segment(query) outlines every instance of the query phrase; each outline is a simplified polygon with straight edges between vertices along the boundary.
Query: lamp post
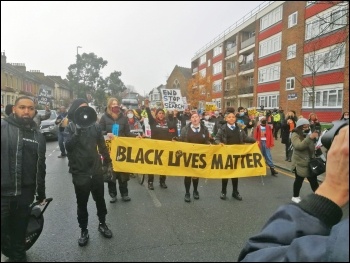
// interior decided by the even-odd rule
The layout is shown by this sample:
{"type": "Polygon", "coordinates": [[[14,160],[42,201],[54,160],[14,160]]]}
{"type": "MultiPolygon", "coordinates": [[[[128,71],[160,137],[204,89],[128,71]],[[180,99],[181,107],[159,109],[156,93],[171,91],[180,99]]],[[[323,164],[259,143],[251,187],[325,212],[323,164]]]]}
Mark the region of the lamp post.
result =
{"type": "Polygon", "coordinates": [[[83,48],[81,46],[77,46],[77,58],[79,54],[78,51],[79,48],[83,48]]]}

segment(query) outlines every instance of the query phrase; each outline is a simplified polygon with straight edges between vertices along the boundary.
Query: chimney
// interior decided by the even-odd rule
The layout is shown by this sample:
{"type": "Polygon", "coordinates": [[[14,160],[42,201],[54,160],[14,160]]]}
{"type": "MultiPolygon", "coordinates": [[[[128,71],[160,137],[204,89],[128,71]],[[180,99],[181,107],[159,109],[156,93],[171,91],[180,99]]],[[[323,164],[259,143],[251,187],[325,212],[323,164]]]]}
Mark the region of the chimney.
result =
{"type": "Polygon", "coordinates": [[[26,67],[24,63],[9,63],[17,69],[21,71],[26,72],[26,67]]]}
{"type": "Polygon", "coordinates": [[[29,72],[33,74],[38,77],[43,78],[45,77],[44,73],[40,72],[40,70],[30,70],[29,72]]]}
{"type": "Polygon", "coordinates": [[[6,57],[5,52],[1,52],[1,64],[6,64],[7,60],[6,57]]]}

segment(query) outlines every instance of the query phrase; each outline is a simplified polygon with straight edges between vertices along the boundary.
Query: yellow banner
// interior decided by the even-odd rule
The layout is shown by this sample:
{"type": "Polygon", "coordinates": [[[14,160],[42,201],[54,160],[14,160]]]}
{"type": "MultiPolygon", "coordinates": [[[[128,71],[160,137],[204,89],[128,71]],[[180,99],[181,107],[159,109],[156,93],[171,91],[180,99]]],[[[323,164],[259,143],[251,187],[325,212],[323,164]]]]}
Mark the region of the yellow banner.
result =
{"type": "Polygon", "coordinates": [[[123,172],[176,176],[188,176],[213,179],[222,178],[246,177],[266,175],[266,164],[259,147],[257,143],[240,145],[208,145],[187,143],[174,141],[167,141],[126,137],[116,137],[111,141],[106,141],[107,146],[110,147],[110,152],[113,163],[113,170],[123,172]]]}

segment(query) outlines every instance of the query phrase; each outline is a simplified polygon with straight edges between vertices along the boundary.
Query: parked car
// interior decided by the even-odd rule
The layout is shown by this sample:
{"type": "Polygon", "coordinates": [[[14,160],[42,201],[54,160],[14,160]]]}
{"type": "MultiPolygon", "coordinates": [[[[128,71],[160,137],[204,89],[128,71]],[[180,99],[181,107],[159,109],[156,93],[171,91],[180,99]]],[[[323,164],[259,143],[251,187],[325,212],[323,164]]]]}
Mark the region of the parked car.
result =
{"type": "MultiPolygon", "coordinates": [[[[58,125],[55,124],[58,114],[57,113],[55,110],[51,110],[51,115],[49,119],[42,121],[40,127],[39,127],[41,132],[45,137],[47,139],[57,140],[58,138],[58,125]]],[[[38,114],[45,115],[45,110],[38,110],[38,114]]]]}

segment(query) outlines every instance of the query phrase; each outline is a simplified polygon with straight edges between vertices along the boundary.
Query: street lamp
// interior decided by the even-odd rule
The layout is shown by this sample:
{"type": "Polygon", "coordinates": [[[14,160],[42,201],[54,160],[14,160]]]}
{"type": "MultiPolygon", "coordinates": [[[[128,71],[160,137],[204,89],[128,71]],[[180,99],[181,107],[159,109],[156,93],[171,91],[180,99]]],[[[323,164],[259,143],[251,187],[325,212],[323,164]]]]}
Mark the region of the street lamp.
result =
{"type": "Polygon", "coordinates": [[[77,46],[77,57],[78,55],[78,49],[83,47],[79,46],[77,46]]]}

